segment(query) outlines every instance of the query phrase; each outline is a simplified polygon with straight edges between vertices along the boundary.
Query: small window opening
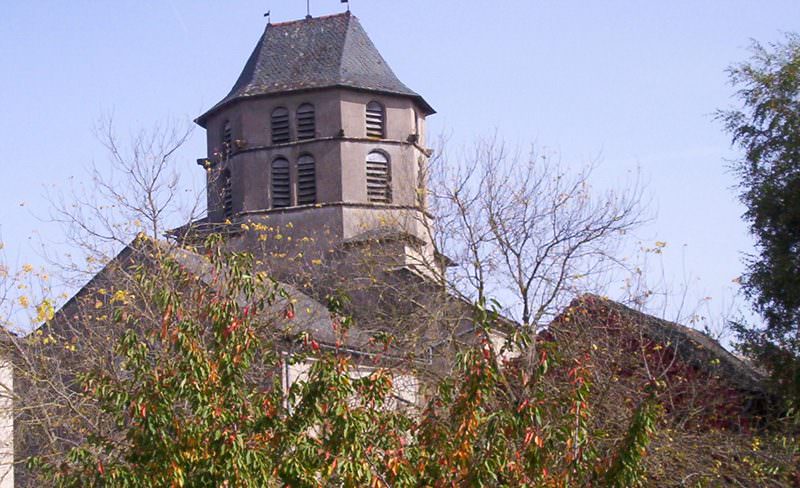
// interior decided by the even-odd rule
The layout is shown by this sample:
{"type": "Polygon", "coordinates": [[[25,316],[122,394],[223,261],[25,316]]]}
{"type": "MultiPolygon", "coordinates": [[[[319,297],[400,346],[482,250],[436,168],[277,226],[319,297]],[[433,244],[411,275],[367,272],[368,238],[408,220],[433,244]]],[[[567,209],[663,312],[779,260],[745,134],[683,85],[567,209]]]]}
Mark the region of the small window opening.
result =
{"type": "Polygon", "coordinates": [[[368,154],[366,161],[367,193],[368,201],[374,203],[391,203],[392,198],[391,191],[391,185],[389,161],[386,155],[377,151],[373,151],[368,154]]]}
{"type": "Polygon", "coordinates": [[[315,136],[315,110],[313,105],[307,103],[300,105],[297,110],[297,136],[298,140],[313,139],[315,136]]]}
{"type": "Polygon", "coordinates": [[[278,144],[290,142],[289,114],[288,110],[283,107],[279,107],[272,112],[271,119],[271,126],[272,144],[278,144]]]}
{"type": "Polygon", "coordinates": [[[222,134],[222,153],[224,158],[227,159],[232,153],[233,145],[232,128],[230,122],[226,120],[223,125],[222,134]]]}
{"type": "Polygon", "coordinates": [[[384,107],[379,103],[374,101],[367,104],[366,109],[366,132],[368,137],[382,138],[384,137],[385,121],[384,107]]]}
{"type": "Polygon", "coordinates": [[[272,165],[271,174],[272,204],[273,208],[288,207],[291,205],[291,184],[289,163],[286,159],[280,158],[273,161],[272,165]]]}
{"type": "Polygon", "coordinates": [[[221,200],[224,219],[230,219],[233,215],[233,203],[231,183],[231,173],[229,169],[225,169],[221,175],[221,200]]]}
{"type": "Polygon", "coordinates": [[[316,186],[315,161],[313,157],[309,155],[303,155],[298,159],[297,172],[297,181],[298,185],[297,194],[297,205],[312,204],[316,203],[316,186]]]}

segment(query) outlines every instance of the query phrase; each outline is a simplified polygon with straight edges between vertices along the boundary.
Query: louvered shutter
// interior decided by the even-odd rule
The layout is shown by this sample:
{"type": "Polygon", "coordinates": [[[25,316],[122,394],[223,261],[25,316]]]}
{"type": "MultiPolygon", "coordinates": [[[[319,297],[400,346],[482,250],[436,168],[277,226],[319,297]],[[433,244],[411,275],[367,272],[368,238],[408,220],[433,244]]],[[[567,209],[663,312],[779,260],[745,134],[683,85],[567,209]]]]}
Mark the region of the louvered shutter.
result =
{"type": "Polygon", "coordinates": [[[289,162],[285,159],[275,159],[272,164],[271,175],[272,203],[272,208],[287,207],[291,205],[291,192],[290,171],[289,162]]]}
{"type": "Polygon", "coordinates": [[[367,157],[366,163],[367,195],[369,202],[378,203],[391,203],[390,170],[388,158],[382,153],[378,152],[371,152],[367,157]]]}
{"type": "Polygon", "coordinates": [[[315,162],[314,158],[309,155],[303,155],[298,159],[297,172],[297,181],[298,185],[297,194],[297,205],[312,204],[316,203],[316,185],[315,162]]]}
{"type": "Polygon", "coordinates": [[[223,213],[223,217],[227,219],[233,217],[233,207],[231,181],[231,172],[226,168],[221,175],[221,200],[223,213]]]}
{"type": "Polygon", "coordinates": [[[233,142],[232,133],[232,129],[231,125],[229,121],[225,121],[223,125],[222,136],[222,150],[223,156],[226,160],[232,153],[232,146],[233,142]]]}
{"type": "Polygon", "coordinates": [[[312,139],[315,137],[315,110],[313,105],[306,103],[297,108],[297,140],[312,139]]]}
{"type": "Polygon", "coordinates": [[[382,105],[373,101],[366,105],[366,133],[368,137],[383,138],[384,136],[384,109],[382,105]]]}
{"type": "Polygon", "coordinates": [[[275,144],[286,143],[290,141],[289,114],[288,110],[282,107],[278,107],[272,112],[271,119],[271,125],[272,143],[275,144]]]}

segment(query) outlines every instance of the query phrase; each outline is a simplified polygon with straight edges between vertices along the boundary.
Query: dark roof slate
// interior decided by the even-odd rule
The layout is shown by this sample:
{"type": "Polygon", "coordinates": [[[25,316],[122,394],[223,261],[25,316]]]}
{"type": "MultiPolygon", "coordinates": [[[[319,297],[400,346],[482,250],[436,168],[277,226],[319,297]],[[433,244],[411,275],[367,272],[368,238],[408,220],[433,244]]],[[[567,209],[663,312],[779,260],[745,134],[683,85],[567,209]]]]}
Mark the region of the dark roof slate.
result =
{"type": "Polygon", "coordinates": [[[356,17],[347,13],[268,25],[235,84],[227,96],[196,120],[203,126],[208,116],[235,99],[304,90],[334,87],[345,87],[413,97],[428,114],[435,112],[420,95],[410,89],[399,80],[373,44],[356,17]]]}

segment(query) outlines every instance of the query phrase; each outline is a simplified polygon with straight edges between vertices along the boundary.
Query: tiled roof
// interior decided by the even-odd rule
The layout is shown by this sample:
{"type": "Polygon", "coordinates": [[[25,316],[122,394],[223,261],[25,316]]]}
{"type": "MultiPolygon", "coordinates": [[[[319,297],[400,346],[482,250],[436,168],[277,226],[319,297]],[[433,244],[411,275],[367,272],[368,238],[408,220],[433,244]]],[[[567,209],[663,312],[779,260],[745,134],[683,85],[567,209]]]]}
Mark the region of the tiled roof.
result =
{"type": "Polygon", "coordinates": [[[399,80],[375,47],[355,16],[348,13],[268,25],[229,94],[197,120],[202,126],[209,115],[228,103],[236,99],[302,90],[336,87],[345,87],[413,97],[429,115],[434,112],[421,96],[410,89],[399,80]]]}
{"type": "MultiPolygon", "coordinates": [[[[712,365],[718,363],[719,373],[743,391],[764,392],[763,375],[749,364],[726,350],[716,340],[697,330],[677,323],[661,319],[641,312],[609,299],[591,294],[587,294],[575,299],[565,312],[586,310],[595,312],[593,316],[598,326],[602,325],[602,317],[616,316],[621,322],[634,327],[651,340],[672,347],[681,358],[701,369],[708,368],[712,365]]],[[[557,330],[565,324],[561,314],[550,326],[550,330],[557,330]]]]}

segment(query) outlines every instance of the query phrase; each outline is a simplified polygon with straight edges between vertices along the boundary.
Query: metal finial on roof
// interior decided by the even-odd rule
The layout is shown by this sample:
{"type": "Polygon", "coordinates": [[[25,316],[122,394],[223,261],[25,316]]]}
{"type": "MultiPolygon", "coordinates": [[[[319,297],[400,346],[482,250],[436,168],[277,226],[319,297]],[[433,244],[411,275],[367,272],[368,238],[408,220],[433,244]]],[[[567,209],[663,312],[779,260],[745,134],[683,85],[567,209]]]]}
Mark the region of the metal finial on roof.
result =
{"type": "Polygon", "coordinates": [[[310,0],[307,0],[307,12],[306,19],[311,19],[312,17],[310,13],[310,0]]]}
{"type": "Polygon", "coordinates": [[[343,3],[347,4],[347,12],[350,12],[350,5],[349,0],[341,0],[341,3],[343,3]]]}
{"type": "Polygon", "coordinates": [[[267,18],[267,23],[270,24],[271,24],[271,12],[269,9],[263,16],[267,18]]]}

